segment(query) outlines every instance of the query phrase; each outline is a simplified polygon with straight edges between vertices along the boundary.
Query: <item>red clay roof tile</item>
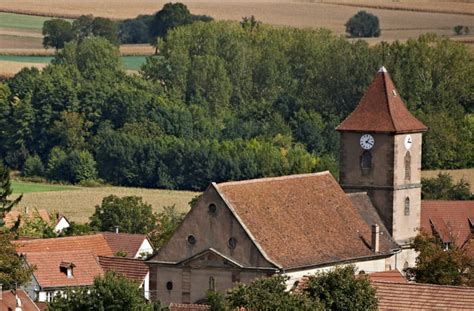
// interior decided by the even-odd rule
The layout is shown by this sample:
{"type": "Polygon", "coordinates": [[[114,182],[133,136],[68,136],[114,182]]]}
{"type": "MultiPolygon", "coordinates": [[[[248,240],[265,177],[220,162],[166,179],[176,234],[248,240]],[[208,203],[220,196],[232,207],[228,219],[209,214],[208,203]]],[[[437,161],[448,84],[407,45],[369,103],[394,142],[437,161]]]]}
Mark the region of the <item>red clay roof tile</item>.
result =
{"type": "Polygon", "coordinates": [[[139,282],[141,284],[144,280],[149,271],[148,267],[143,260],[119,257],[109,257],[99,256],[98,259],[100,265],[104,271],[114,271],[118,273],[131,280],[139,282]]]}
{"type": "Polygon", "coordinates": [[[401,133],[426,131],[427,127],[410,113],[403,102],[394,85],[388,73],[383,66],[371,84],[355,109],[336,129],[339,131],[357,131],[378,132],[401,133]]]}
{"type": "Polygon", "coordinates": [[[30,266],[35,266],[36,268],[33,274],[42,288],[76,286],[87,286],[93,284],[94,277],[102,275],[103,271],[99,264],[95,255],[89,251],[63,251],[61,252],[33,252],[26,254],[26,260],[30,266]],[[61,262],[68,262],[73,264],[73,278],[68,278],[66,273],[60,269],[61,262]]]}
{"type": "Polygon", "coordinates": [[[371,281],[395,282],[398,283],[408,283],[407,279],[403,276],[399,270],[390,270],[388,271],[376,272],[367,274],[367,275],[371,281]]]}
{"type": "Polygon", "coordinates": [[[400,283],[375,281],[371,283],[376,289],[376,295],[379,301],[378,304],[379,310],[474,310],[474,288],[470,287],[434,285],[414,283],[400,283]]]}
{"type": "Polygon", "coordinates": [[[455,242],[458,246],[462,247],[471,236],[471,228],[469,219],[474,219],[474,201],[467,201],[427,200],[422,200],[421,205],[421,229],[430,234],[437,234],[445,242],[455,242]]]}
{"type": "Polygon", "coordinates": [[[126,258],[133,258],[136,256],[139,249],[145,239],[147,239],[145,235],[141,234],[116,233],[110,232],[104,232],[100,234],[102,234],[110,247],[113,250],[114,254],[118,252],[124,252],[127,254],[126,258]]]}
{"type": "Polygon", "coordinates": [[[271,261],[286,269],[331,263],[363,257],[387,254],[397,246],[387,239],[380,239],[380,253],[375,253],[370,250],[371,227],[366,223],[337,182],[328,171],[323,173],[297,175],[233,182],[228,182],[214,185],[231,209],[240,219],[261,249],[271,261]]]}
{"type": "Polygon", "coordinates": [[[22,311],[38,311],[40,310],[36,305],[24,291],[19,288],[16,292],[12,290],[2,291],[1,295],[0,304],[0,310],[3,311],[12,310],[16,310],[17,303],[16,298],[17,296],[21,302],[22,311]]]}

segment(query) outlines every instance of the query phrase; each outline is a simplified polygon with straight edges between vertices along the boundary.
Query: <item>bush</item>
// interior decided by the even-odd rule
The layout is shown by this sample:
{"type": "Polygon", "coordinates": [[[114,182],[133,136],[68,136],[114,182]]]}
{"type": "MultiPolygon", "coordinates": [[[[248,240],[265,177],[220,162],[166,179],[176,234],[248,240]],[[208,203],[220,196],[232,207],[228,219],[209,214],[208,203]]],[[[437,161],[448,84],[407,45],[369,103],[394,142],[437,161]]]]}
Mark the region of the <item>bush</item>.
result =
{"type": "Polygon", "coordinates": [[[67,160],[70,172],[71,172],[71,177],[69,181],[75,183],[81,183],[93,181],[97,179],[96,163],[92,155],[87,151],[72,151],[69,155],[67,160]]]}
{"type": "Polygon", "coordinates": [[[456,35],[467,35],[469,32],[469,28],[468,26],[458,25],[453,28],[453,29],[456,35]]]}
{"type": "Polygon", "coordinates": [[[350,18],[348,22],[345,24],[346,28],[346,32],[353,37],[379,37],[381,33],[379,25],[379,21],[378,17],[365,11],[359,11],[357,14],[350,18]]]}
{"type": "Polygon", "coordinates": [[[27,158],[24,164],[23,169],[23,176],[28,177],[40,177],[44,176],[45,172],[45,169],[43,164],[39,156],[38,155],[34,155],[27,158]]]}

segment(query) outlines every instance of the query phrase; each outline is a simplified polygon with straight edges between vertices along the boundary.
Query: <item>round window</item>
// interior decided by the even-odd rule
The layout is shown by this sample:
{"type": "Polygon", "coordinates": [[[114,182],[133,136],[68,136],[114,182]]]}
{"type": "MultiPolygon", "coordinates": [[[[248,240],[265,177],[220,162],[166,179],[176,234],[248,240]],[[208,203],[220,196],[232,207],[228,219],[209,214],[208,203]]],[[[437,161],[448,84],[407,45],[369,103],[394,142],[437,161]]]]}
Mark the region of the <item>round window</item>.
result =
{"type": "Polygon", "coordinates": [[[216,214],[217,210],[217,206],[215,204],[211,203],[210,205],[209,203],[208,209],[209,213],[213,215],[216,214]]]}
{"type": "Polygon", "coordinates": [[[231,237],[228,241],[228,247],[231,249],[235,249],[237,242],[237,240],[233,237],[231,237]]]}
{"type": "Polygon", "coordinates": [[[173,282],[169,281],[166,283],[166,289],[168,290],[172,290],[173,288],[173,282]]]}
{"type": "Polygon", "coordinates": [[[196,242],[196,238],[192,235],[188,235],[187,240],[187,241],[190,245],[194,245],[196,242]]]}

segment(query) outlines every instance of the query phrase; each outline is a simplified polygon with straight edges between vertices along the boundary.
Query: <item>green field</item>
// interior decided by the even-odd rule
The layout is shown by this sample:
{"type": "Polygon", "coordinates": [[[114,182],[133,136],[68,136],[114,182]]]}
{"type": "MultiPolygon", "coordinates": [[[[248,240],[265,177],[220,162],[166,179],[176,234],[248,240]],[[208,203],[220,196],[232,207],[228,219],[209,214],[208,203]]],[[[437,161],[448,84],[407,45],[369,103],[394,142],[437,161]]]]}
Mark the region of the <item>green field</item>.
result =
{"type": "Polygon", "coordinates": [[[12,181],[12,184],[13,194],[19,194],[24,193],[22,194],[30,193],[39,192],[60,191],[69,190],[73,190],[76,188],[71,186],[58,185],[46,184],[36,183],[32,183],[20,181],[12,181]]]}
{"type": "MultiPolygon", "coordinates": [[[[33,63],[50,63],[53,57],[49,56],[35,56],[13,55],[0,55],[0,61],[24,62],[33,63]]],[[[141,65],[145,63],[146,56],[122,56],[122,61],[125,69],[130,70],[140,70],[141,65]]]]}
{"type": "Polygon", "coordinates": [[[44,21],[50,20],[50,17],[46,17],[26,15],[7,13],[0,13],[0,28],[19,29],[25,29],[41,31],[43,26],[44,21]]]}

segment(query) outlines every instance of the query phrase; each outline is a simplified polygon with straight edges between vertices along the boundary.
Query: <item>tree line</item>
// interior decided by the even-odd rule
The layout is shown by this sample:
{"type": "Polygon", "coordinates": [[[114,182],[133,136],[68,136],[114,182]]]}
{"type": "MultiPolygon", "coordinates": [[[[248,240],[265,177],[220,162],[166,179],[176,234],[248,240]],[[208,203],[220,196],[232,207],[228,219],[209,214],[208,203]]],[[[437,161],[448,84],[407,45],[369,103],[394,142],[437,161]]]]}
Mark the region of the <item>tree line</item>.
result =
{"type": "Polygon", "coordinates": [[[165,37],[169,30],[179,26],[190,24],[197,21],[209,22],[213,20],[211,16],[191,14],[187,6],[181,3],[166,3],[161,10],[152,15],[140,15],[135,18],[116,21],[102,17],[95,17],[92,15],[83,15],[71,22],[64,19],[52,19],[44,22],[42,31],[43,35],[43,45],[45,48],[52,47],[57,50],[63,48],[66,43],[74,41],[79,42],[87,37],[94,36],[102,37],[114,44],[127,44],[148,43],[155,44],[157,37],[165,37]]]}
{"type": "Polygon", "coordinates": [[[133,186],[202,190],[212,181],[236,180],[315,171],[329,169],[337,176],[339,137],[334,129],[355,107],[380,66],[386,66],[410,111],[431,128],[424,136],[423,153],[423,169],[472,167],[474,163],[473,118],[474,59],[472,53],[464,45],[430,34],[405,42],[383,43],[373,46],[361,41],[350,42],[325,30],[310,30],[271,27],[249,19],[241,23],[227,22],[198,22],[174,28],[157,45],[158,55],[149,57],[138,75],[127,75],[122,68],[117,47],[102,38],[89,36],[80,41],[68,43],[57,55],[52,64],[40,72],[36,69],[24,69],[0,86],[0,157],[9,167],[54,180],[77,183],[100,179],[108,183],[133,186]]]}

